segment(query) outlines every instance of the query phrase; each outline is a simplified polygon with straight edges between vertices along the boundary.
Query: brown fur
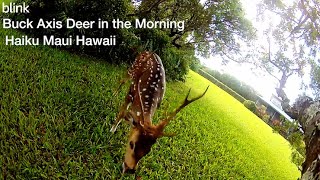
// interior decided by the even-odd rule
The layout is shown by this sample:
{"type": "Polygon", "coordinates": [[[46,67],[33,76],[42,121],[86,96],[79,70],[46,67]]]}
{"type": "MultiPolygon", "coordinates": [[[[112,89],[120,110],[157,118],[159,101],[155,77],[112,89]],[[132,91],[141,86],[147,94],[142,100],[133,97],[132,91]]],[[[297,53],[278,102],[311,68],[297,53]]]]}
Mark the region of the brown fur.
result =
{"type": "MultiPolygon", "coordinates": [[[[139,161],[145,155],[150,152],[152,146],[159,137],[167,136],[163,131],[166,126],[182,108],[202,97],[208,89],[200,96],[191,100],[187,100],[190,90],[183,104],[174,111],[169,117],[162,121],[157,125],[152,125],[152,118],[156,110],[160,105],[164,95],[166,83],[165,78],[165,73],[163,65],[159,56],[153,53],[147,51],[138,55],[128,73],[132,82],[128,93],[117,117],[115,125],[112,127],[111,132],[114,132],[121,119],[125,119],[133,124],[129,137],[123,165],[123,172],[134,172],[139,161]]],[[[172,134],[168,135],[172,137],[172,134]]]]}

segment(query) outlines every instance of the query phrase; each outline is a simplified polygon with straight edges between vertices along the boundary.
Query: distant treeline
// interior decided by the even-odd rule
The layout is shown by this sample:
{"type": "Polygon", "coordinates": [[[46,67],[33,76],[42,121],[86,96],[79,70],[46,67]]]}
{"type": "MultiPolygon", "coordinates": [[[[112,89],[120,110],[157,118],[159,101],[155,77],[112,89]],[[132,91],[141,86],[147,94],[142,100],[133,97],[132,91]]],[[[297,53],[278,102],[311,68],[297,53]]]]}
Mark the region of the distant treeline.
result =
{"type": "Polygon", "coordinates": [[[258,100],[258,92],[256,91],[250,86],[239,80],[233,76],[225,73],[221,73],[215,70],[204,67],[198,72],[203,75],[203,74],[205,74],[200,72],[203,71],[211,75],[215,79],[211,79],[212,82],[217,85],[221,88],[226,91],[237,99],[241,102],[245,102],[243,101],[248,100],[255,102],[258,100]],[[228,88],[223,87],[223,86],[224,85],[228,87],[228,88]],[[222,85],[220,83],[224,84],[222,85]],[[230,88],[231,90],[228,89],[230,88]]]}

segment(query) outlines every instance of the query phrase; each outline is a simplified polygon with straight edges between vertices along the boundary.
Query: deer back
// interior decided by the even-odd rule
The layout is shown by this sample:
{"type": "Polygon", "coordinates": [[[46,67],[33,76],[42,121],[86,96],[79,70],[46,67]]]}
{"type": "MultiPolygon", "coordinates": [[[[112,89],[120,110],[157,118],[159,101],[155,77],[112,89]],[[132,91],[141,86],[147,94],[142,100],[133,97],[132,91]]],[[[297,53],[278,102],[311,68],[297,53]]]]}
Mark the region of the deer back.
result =
{"type": "Polygon", "coordinates": [[[160,58],[157,54],[151,52],[145,51],[137,56],[132,66],[129,70],[128,73],[132,80],[132,81],[128,95],[128,98],[130,98],[132,103],[131,108],[131,114],[136,122],[142,122],[150,124],[152,123],[151,120],[157,108],[159,107],[164,95],[166,82],[165,79],[165,73],[164,68],[162,62],[160,58]]]}

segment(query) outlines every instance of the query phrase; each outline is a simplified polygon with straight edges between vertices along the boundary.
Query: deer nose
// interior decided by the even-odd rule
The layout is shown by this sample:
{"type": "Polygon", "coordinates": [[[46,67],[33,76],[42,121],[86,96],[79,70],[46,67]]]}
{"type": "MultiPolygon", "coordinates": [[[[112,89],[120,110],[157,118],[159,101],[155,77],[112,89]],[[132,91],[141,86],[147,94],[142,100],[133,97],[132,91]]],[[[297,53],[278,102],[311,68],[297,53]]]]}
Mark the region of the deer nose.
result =
{"type": "Polygon", "coordinates": [[[134,174],[135,173],[135,169],[130,169],[125,162],[123,162],[122,167],[122,173],[124,174],[125,173],[134,174]]]}

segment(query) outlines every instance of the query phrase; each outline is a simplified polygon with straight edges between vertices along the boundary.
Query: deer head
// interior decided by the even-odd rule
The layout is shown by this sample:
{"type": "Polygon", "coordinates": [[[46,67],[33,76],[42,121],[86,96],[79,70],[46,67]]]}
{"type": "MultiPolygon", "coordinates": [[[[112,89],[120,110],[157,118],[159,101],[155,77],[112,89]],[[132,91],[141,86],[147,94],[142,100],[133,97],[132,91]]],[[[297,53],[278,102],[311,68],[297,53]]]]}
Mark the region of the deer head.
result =
{"type": "Polygon", "coordinates": [[[117,126],[123,118],[131,123],[132,126],[124,159],[123,166],[123,172],[134,172],[139,161],[145,155],[150,152],[152,146],[158,138],[165,136],[171,136],[173,135],[164,133],[164,129],[180,110],[189,104],[202,97],[207,92],[208,88],[206,90],[203,94],[193,99],[188,100],[190,89],[182,105],[180,106],[165,119],[156,125],[152,125],[152,118],[156,110],[160,105],[164,95],[166,83],[165,78],[165,71],[160,57],[154,53],[146,51],[138,55],[128,72],[129,78],[132,82],[124,103],[121,108],[114,125],[110,131],[114,132],[117,126]]]}
{"type": "Polygon", "coordinates": [[[175,135],[172,133],[165,133],[164,130],[169,123],[176,115],[180,111],[189,104],[199,99],[204,96],[207,91],[209,87],[209,85],[206,90],[199,96],[190,100],[188,99],[191,89],[189,91],[183,103],[165,119],[161,121],[156,125],[151,124],[136,123],[131,129],[130,133],[127,147],[122,168],[123,166],[123,173],[127,172],[131,173],[135,172],[136,167],[140,159],[144,156],[150,152],[152,146],[158,138],[165,137],[165,136],[169,137],[175,135]]]}

